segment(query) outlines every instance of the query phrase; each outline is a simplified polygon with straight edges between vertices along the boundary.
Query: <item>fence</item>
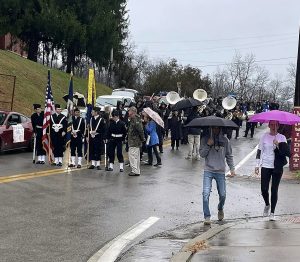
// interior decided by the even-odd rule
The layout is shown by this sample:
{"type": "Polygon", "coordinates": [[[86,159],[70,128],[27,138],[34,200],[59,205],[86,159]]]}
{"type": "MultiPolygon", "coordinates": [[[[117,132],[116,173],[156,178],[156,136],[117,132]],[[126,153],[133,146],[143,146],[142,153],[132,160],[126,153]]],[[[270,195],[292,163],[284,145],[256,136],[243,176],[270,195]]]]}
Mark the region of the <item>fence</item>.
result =
{"type": "Polygon", "coordinates": [[[12,75],[2,74],[0,74],[0,109],[4,110],[8,110],[12,111],[13,109],[14,96],[15,90],[16,76],[12,75]]]}

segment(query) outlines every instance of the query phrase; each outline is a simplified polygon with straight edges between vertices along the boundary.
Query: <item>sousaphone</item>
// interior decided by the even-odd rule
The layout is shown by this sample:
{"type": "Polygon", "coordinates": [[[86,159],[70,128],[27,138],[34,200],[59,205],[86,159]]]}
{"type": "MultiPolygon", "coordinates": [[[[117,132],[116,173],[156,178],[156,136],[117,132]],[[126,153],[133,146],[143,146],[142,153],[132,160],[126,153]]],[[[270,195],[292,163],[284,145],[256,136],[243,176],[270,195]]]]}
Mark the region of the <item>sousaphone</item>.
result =
{"type": "Polygon", "coordinates": [[[177,103],[177,102],[181,100],[180,96],[177,92],[173,91],[171,91],[167,93],[166,98],[167,102],[172,105],[177,103]]]}
{"type": "Polygon", "coordinates": [[[196,89],[193,93],[193,98],[202,102],[207,99],[207,92],[203,89],[196,89]]]}
{"type": "Polygon", "coordinates": [[[229,96],[225,97],[222,101],[222,105],[224,109],[229,110],[233,109],[236,106],[237,102],[235,98],[231,96],[229,96]]]}

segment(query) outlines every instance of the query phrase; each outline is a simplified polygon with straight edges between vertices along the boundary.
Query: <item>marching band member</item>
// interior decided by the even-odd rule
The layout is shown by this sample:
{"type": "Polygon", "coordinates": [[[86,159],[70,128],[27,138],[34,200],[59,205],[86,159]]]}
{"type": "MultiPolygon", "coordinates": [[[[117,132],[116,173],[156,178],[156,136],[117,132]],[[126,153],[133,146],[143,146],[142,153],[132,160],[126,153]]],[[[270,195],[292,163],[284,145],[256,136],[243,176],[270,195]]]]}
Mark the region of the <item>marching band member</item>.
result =
{"type": "Polygon", "coordinates": [[[37,160],[36,164],[45,164],[45,159],[46,153],[44,149],[43,148],[42,142],[43,130],[43,121],[44,115],[42,110],[41,109],[41,105],[39,104],[33,104],[35,113],[34,112],[31,116],[31,120],[34,133],[35,137],[36,145],[36,151],[35,153],[38,158],[38,162],[37,160]]]}
{"type": "Polygon", "coordinates": [[[109,141],[108,144],[108,148],[109,164],[108,171],[113,171],[113,168],[115,156],[115,150],[117,147],[117,157],[120,164],[120,172],[124,172],[124,158],[122,152],[122,144],[125,139],[127,131],[124,122],[120,120],[120,116],[118,111],[114,110],[112,113],[112,119],[110,120],[110,124],[108,128],[107,137],[109,141]]]}
{"type": "Polygon", "coordinates": [[[51,115],[50,125],[51,131],[50,129],[51,142],[53,147],[54,161],[53,165],[60,166],[62,166],[63,156],[64,151],[65,147],[65,137],[67,130],[67,122],[66,118],[61,112],[62,110],[59,104],[55,104],[55,108],[56,112],[55,113],[51,115]]]}
{"type": "Polygon", "coordinates": [[[78,160],[77,164],[77,168],[81,168],[82,164],[82,157],[83,155],[82,150],[84,135],[85,137],[86,124],[85,120],[81,117],[80,116],[80,110],[77,108],[75,108],[74,111],[75,116],[72,117],[72,124],[71,139],[70,143],[71,153],[71,163],[68,167],[76,167],[76,150],[77,152],[78,160]]]}
{"type": "Polygon", "coordinates": [[[101,170],[100,164],[101,154],[103,152],[104,148],[104,141],[106,134],[106,125],[105,120],[101,117],[100,116],[100,108],[94,108],[92,111],[92,117],[89,124],[90,129],[88,142],[89,144],[89,160],[91,160],[91,164],[88,169],[92,169],[97,168],[97,170],[101,170]]]}

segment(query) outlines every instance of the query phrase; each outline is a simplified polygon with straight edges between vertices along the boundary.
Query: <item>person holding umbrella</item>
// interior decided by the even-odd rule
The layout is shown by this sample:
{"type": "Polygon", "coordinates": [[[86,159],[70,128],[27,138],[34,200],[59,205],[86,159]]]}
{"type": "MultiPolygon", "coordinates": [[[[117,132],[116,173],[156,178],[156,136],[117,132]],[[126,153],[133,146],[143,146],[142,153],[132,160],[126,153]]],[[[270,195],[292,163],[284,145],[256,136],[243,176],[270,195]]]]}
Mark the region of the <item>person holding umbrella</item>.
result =
{"type": "Polygon", "coordinates": [[[162,165],[161,158],[159,155],[157,147],[159,143],[159,140],[156,129],[157,127],[156,123],[152,119],[146,112],[144,115],[144,120],[146,124],[145,129],[148,136],[146,142],[147,149],[148,155],[148,163],[145,165],[149,165],[152,166],[153,162],[153,152],[154,152],[157,162],[157,163],[153,165],[156,166],[162,165]]]}
{"type": "Polygon", "coordinates": [[[286,157],[290,157],[290,153],[286,138],[284,135],[278,133],[279,123],[278,121],[270,121],[269,124],[270,131],[266,133],[261,137],[256,156],[257,164],[255,170],[255,172],[258,176],[259,172],[259,167],[261,167],[261,193],[263,197],[265,204],[263,216],[269,216],[270,221],[274,221],[275,217],[274,213],[278,198],[278,190],[280,182],[283,172],[283,166],[287,164],[286,157]],[[271,196],[271,205],[270,207],[269,192],[269,185],[272,177],[271,196]]]}
{"type": "Polygon", "coordinates": [[[223,127],[228,127],[236,128],[237,126],[233,121],[214,116],[208,116],[210,117],[197,118],[191,121],[187,126],[190,127],[205,127],[210,129],[202,138],[200,144],[200,156],[205,159],[203,181],[203,202],[204,224],[209,226],[211,223],[211,215],[209,207],[209,199],[212,186],[212,179],[216,180],[217,188],[219,197],[218,212],[218,220],[221,221],[224,217],[224,207],[226,196],[226,187],[225,176],[226,162],[230,169],[230,177],[235,176],[235,168],[233,159],[232,148],[229,140],[222,132],[223,127]]]}
{"type": "Polygon", "coordinates": [[[284,111],[276,110],[271,110],[273,111],[262,112],[251,117],[249,121],[252,122],[269,123],[270,131],[266,133],[261,137],[256,157],[257,161],[255,172],[258,176],[259,172],[259,168],[261,167],[261,192],[265,203],[265,207],[263,212],[263,216],[268,216],[271,221],[275,221],[275,210],[278,198],[278,190],[283,171],[283,166],[287,164],[286,157],[290,157],[290,150],[285,136],[278,133],[279,125],[280,124],[292,125],[300,122],[300,117],[295,114],[292,114],[284,111]],[[271,196],[271,206],[269,199],[269,185],[272,177],[271,196]]]}

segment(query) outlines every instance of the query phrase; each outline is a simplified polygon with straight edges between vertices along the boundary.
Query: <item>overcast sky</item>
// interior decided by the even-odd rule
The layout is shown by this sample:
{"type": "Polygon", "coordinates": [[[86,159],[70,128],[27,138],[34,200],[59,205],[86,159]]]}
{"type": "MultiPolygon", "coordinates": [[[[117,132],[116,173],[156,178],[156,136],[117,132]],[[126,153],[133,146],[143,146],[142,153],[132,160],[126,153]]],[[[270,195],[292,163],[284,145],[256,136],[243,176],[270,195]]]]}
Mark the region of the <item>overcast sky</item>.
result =
{"type": "Polygon", "coordinates": [[[300,0],[128,0],[127,7],[129,11],[131,41],[136,45],[137,53],[144,51],[153,61],[164,59],[175,58],[183,65],[189,64],[200,67],[204,74],[216,72],[217,67],[223,68],[223,64],[231,61],[236,51],[243,55],[253,53],[260,65],[265,66],[271,74],[279,73],[285,76],[289,62],[296,63],[299,32],[300,12],[300,0]]]}

